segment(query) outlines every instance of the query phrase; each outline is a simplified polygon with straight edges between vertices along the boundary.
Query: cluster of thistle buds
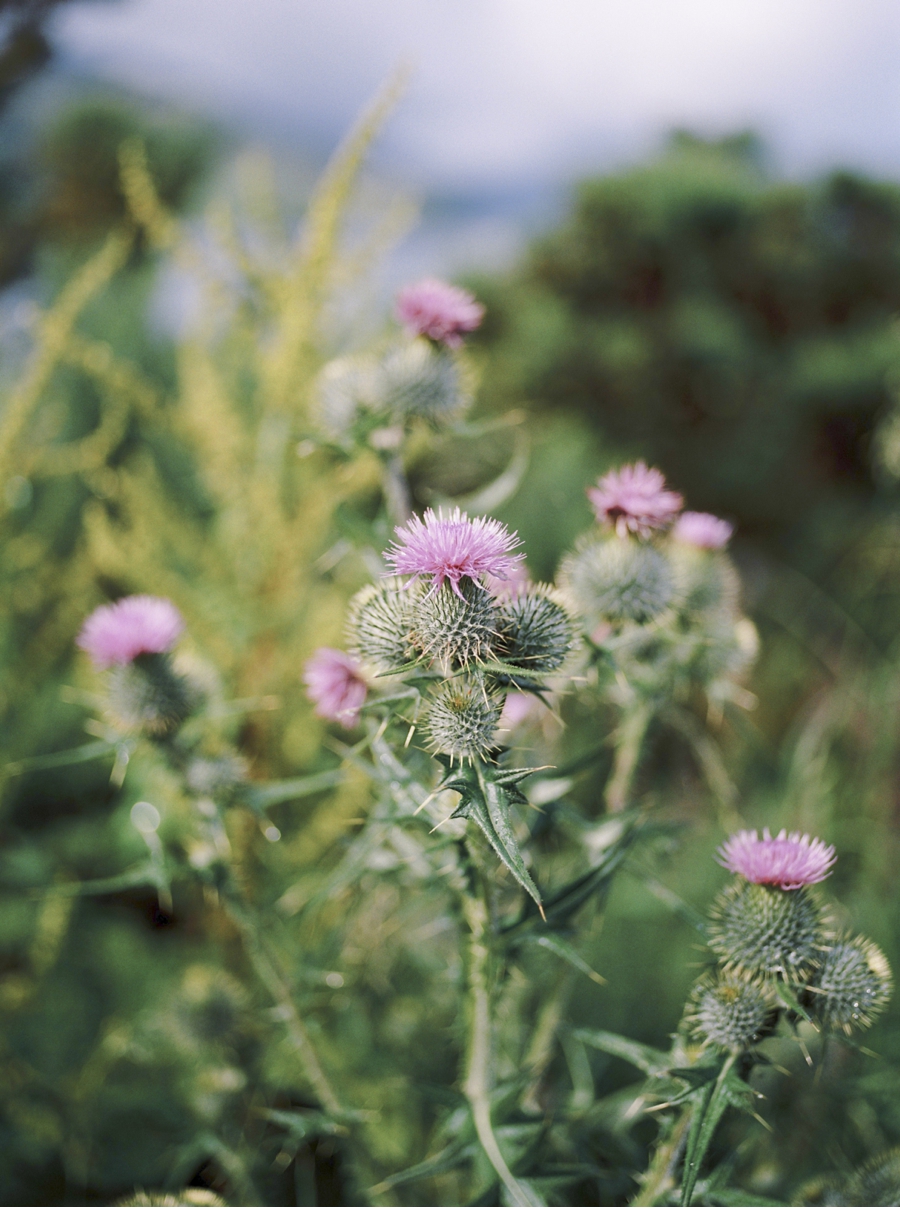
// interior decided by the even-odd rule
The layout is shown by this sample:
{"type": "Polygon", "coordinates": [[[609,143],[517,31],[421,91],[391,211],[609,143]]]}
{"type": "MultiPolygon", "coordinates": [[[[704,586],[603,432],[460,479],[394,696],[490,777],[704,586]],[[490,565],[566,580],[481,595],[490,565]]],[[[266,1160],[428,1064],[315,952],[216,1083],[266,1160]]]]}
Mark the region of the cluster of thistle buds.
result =
{"type": "Polygon", "coordinates": [[[661,472],[640,462],[608,472],[588,493],[599,527],[582,538],[560,566],[560,586],[595,650],[611,660],[634,687],[650,691],[673,691],[673,682],[685,677],[711,686],[735,675],[753,659],[757,644],[755,629],[739,610],[739,578],[725,550],[734,530],[732,524],[709,513],[682,511],[683,497],[668,488],[661,472]]]}
{"type": "Polygon", "coordinates": [[[497,745],[497,730],[508,692],[541,694],[546,690],[547,677],[561,668],[574,644],[575,626],[566,606],[551,586],[527,582],[517,536],[496,519],[470,517],[456,508],[447,513],[428,511],[396,530],[396,540],[384,554],[391,573],[379,583],[365,586],[352,600],[349,611],[349,652],[321,648],[306,665],[306,685],[320,715],[348,726],[356,725],[370,690],[380,677],[394,684],[397,678],[423,686],[417,722],[431,751],[461,762],[484,756],[497,745]]]}
{"type": "Polygon", "coordinates": [[[113,732],[126,739],[146,738],[165,746],[185,777],[186,788],[200,798],[229,799],[247,779],[247,766],[238,753],[218,740],[208,750],[199,733],[185,739],[184,725],[204,709],[207,687],[193,669],[179,661],[175,648],[185,628],[181,613],[169,599],[147,595],[131,595],[95,609],[84,622],[76,642],[89,656],[95,667],[105,675],[105,714],[113,732]]]}
{"type": "Polygon", "coordinates": [[[684,1021],[690,1032],[704,1043],[737,1053],[750,1049],[773,1033],[781,1016],[792,1022],[805,1018],[822,1031],[850,1034],[868,1028],[886,1005],[892,992],[892,976],[886,957],[874,943],[864,937],[838,933],[831,924],[830,911],[815,886],[829,876],[836,858],[834,848],[815,838],[782,830],[777,836],[744,830],[731,837],[719,851],[719,861],[736,876],[717,897],[711,912],[708,942],[717,960],[715,969],[703,975],[693,990],[684,1021]]]}
{"type": "Polygon", "coordinates": [[[338,445],[368,444],[379,450],[396,449],[408,424],[417,419],[439,428],[460,418],[472,403],[470,375],[459,354],[465,335],[478,328],[485,310],[469,292],[436,279],[426,279],[405,287],[398,296],[394,315],[403,332],[392,338],[380,351],[352,354],[329,361],[320,373],[315,394],[317,427],[338,445]]]}

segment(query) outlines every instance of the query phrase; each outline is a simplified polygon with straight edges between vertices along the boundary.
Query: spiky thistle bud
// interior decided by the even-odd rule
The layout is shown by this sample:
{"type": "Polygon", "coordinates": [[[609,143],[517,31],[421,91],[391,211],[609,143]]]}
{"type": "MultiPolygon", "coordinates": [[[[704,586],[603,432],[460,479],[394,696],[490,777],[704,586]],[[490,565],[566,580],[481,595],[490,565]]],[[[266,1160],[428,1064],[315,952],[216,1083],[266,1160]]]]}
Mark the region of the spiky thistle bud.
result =
{"type": "Polygon", "coordinates": [[[841,937],[827,952],[807,987],[811,1009],[818,1021],[827,1029],[842,1030],[849,1035],[854,1029],[867,1029],[891,998],[892,978],[889,963],[880,948],[864,937],[841,937]]]}
{"type": "Polygon", "coordinates": [[[733,613],[737,608],[740,590],[740,582],[734,566],[729,558],[723,551],[706,549],[680,542],[672,542],[668,550],[675,581],[679,607],[687,615],[717,610],[733,613]]]}
{"type": "Polygon", "coordinates": [[[358,354],[336,358],[325,365],[317,377],[314,394],[314,414],[320,428],[328,435],[336,439],[344,437],[353,426],[361,412],[378,412],[383,406],[382,370],[377,358],[366,354],[358,354]]]}
{"type": "Polygon", "coordinates": [[[822,907],[807,886],[792,890],[783,890],[774,885],[752,883],[741,879],[727,885],[719,895],[711,911],[709,945],[728,968],[751,975],[780,976],[790,982],[806,975],[821,959],[829,937],[822,907]]]}
{"type": "Polygon", "coordinates": [[[418,601],[412,626],[412,641],[415,647],[445,667],[459,668],[491,659],[498,636],[498,611],[494,597],[482,585],[465,576],[459,582],[459,592],[454,591],[449,582],[425,595],[418,601]]]}
{"type": "Polygon", "coordinates": [[[614,536],[604,541],[582,540],[563,561],[560,570],[560,583],[566,597],[576,611],[582,615],[591,631],[604,622],[620,623],[627,621],[646,623],[665,611],[673,602],[675,595],[674,575],[668,558],[652,545],[614,536]]]}
{"type": "Polygon", "coordinates": [[[176,671],[168,653],[141,653],[130,662],[116,665],[109,671],[108,692],[109,709],[116,722],[125,729],[159,737],[174,731],[185,721],[197,704],[196,692],[187,679],[176,671]]]}
{"type": "Polygon", "coordinates": [[[499,651],[504,661],[518,667],[540,673],[550,672],[560,667],[573,646],[575,631],[573,620],[556,592],[548,585],[534,585],[499,599],[499,651]]]}
{"type": "Polygon", "coordinates": [[[777,1005],[770,987],[760,980],[742,977],[735,972],[727,972],[717,977],[704,977],[694,988],[685,1020],[694,1034],[705,1041],[735,1052],[746,1049],[755,1044],[769,1032],[777,1017],[777,1005]]]}
{"type": "Polygon", "coordinates": [[[476,681],[453,680],[446,683],[430,701],[425,717],[425,728],[432,750],[462,760],[471,760],[484,754],[492,747],[503,704],[502,699],[488,692],[483,684],[476,681]]]}
{"type": "Polygon", "coordinates": [[[859,1168],[845,1184],[843,1199],[822,1203],[841,1204],[856,1206],[887,1206],[896,1205],[900,1199],[900,1148],[895,1148],[877,1156],[859,1168]]]}
{"type": "Polygon", "coordinates": [[[365,585],[352,599],[349,606],[348,635],[350,646],[359,656],[382,671],[404,665],[415,655],[411,635],[414,616],[425,590],[415,582],[404,588],[402,581],[396,578],[390,578],[378,584],[365,585]]]}
{"type": "Polygon", "coordinates": [[[446,348],[435,345],[424,338],[392,346],[385,355],[381,365],[382,380],[381,385],[385,406],[401,419],[418,417],[436,426],[446,423],[460,416],[471,404],[472,394],[460,359],[446,348]]]}

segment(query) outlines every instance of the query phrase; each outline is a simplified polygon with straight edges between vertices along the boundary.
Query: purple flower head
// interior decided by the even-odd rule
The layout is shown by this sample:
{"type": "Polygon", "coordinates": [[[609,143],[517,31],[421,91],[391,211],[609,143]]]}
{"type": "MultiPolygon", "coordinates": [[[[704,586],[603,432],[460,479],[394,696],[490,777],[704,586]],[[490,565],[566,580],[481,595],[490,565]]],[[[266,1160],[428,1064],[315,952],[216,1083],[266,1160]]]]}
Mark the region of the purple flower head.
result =
{"type": "Polygon", "coordinates": [[[788,833],[783,828],[774,839],[766,827],[760,840],[756,831],[743,830],[730,837],[719,849],[717,860],[727,869],[742,876],[752,883],[776,886],[783,890],[792,890],[824,880],[830,873],[836,859],[834,847],[799,832],[788,833]]]}
{"type": "Polygon", "coordinates": [[[484,309],[469,292],[436,279],[425,279],[401,289],[397,299],[395,314],[398,320],[411,335],[423,335],[436,342],[442,342],[452,349],[462,346],[462,334],[475,330],[482,321],[484,309]]]}
{"type": "Polygon", "coordinates": [[[720,549],[727,545],[734,531],[734,525],[709,513],[686,511],[678,517],[673,530],[673,535],[677,540],[696,547],[709,550],[720,549]]]}
{"type": "Polygon", "coordinates": [[[356,725],[368,692],[368,684],[359,662],[345,652],[336,649],[323,647],[318,649],[306,663],[304,671],[304,680],[309,698],[314,702],[316,714],[330,721],[340,722],[347,730],[356,725]]]}
{"type": "Polygon", "coordinates": [[[77,645],[89,654],[96,667],[128,664],[141,654],[162,653],[171,649],[184,629],[184,622],[178,610],[169,599],[145,595],[133,595],[95,609],[86,620],[77,639],[77,645]]]}
{"type": "Polygon", "coordinates": [[[588,496],[595,510],[598,521],[611,525],[621,538],[631,533],[647,538],[652,532],[666,527],[682,508],[683,500],[679,494],[666,489],[664,477],[659,470],[647,467],[643,460],[608,473],[599,480],[596,487],[588,489],[588,496]]]}
{"type": "Polygon", "coordinates": [[[463,596],[458,585],[464,576],[476,581],[484,575],[503,580],[514,574],[524,555],[509,553],[520,543],[515,533],[511,534],[501,522],[490,518],[478,517],[471,520],[457,506],[446,518],[441,511],[426,510],[422,519],[415,517],[405,526],[395,530],[399,539],[384,553],[395,574],[417,576],[428,575],[433,577],[432,591],[438,591],[447,579],[458,596],[463,596]]]}
{"type": "Polygon", "coordinates": [[[499,600],[514,598],[527,590],[531,582],[529,573],[523,562],[517,562],[509,571],[505,578],[500,578],[490,573],[485,576],[485,585],[490,593],[499,600]]]}

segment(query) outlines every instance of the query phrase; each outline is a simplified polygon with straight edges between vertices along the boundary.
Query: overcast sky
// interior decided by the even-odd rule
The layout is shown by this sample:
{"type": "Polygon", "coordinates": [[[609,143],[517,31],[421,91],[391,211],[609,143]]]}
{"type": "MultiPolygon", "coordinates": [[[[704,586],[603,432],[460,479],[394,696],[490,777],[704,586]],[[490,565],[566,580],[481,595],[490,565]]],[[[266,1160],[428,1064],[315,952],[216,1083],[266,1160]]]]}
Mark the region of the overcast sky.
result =
{"type": "Polygon", "coordinates": [[[340,136],[365,101],[401,60],[413,66],[412,83],[378,150],[376,162],[397,178],[429,191],[461,195],[547,188],[648,153],[674,125],[716,135],[751,126],[764,136],[778,170],[800,176],[839,164],[900,177],[900,0],[493,0],[122,0],[64,5],[56,17],[56,39],[65,65],[154,95],[176,100],[258,136],[320,154],[340,136]]]}

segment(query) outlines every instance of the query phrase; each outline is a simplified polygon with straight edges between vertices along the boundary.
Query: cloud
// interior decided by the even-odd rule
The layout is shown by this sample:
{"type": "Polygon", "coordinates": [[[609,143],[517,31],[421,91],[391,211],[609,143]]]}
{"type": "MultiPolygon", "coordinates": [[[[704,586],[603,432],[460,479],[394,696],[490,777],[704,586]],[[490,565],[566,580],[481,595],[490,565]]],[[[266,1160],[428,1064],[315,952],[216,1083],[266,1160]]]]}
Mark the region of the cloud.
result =
{"type": "Polygon", "coordinates": [[[751,125],[763,130],[787,168],[804,172],[837,160],[886,172],[900,167],[900,124],[896,120],[899,87],[900,7],[890,0],[610,0],[304,0],[126,0],[119,5],[68,5],[57,17],[58,39],[70,61],[117,82],[175,99],[262,133],[277,128],[305,146],[331,144],[399,61],[408,59],[416,70],[412,85],[381,146],[383,164],[428,188],[491,188],[569,176],[640,151],[674,124],[719,133],[751,125]]]}

